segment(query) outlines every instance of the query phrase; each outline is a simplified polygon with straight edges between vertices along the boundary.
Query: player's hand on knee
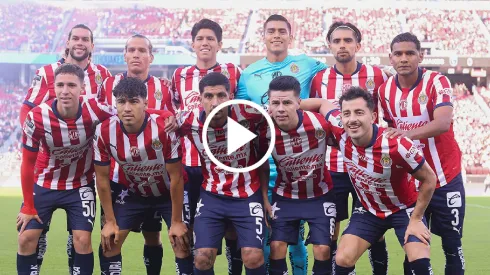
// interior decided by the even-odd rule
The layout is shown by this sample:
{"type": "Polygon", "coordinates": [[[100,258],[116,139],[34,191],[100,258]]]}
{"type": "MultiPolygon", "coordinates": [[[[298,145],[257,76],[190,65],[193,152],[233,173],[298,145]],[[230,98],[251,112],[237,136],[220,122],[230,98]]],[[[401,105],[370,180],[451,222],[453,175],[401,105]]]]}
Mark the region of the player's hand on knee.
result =
{"type": "Polygon", "coordinates": [[[176,248],[182,251],[188,251],[190,246],[187,232],[188,232],[187,226],[181,221],[179,222],[172,222],[171,226],[168,232],[169,240],[173,248],[176,248]]]}
{"type": "Polygon", "coordinates": [[[178,129],[178,125],[175,116],[169,116],[169,117],[165,119],[165,132],[170,133],[170,132],[174,132],[178,129]]]}
{"type": "Polygon", "coordinates": [[[429,245],[431,234],[429,230],[426,226],[422,220],[412,219],[411,218],[404,237],[404,244],[407,244],[408,239],[410,235],[412,235],[416,237],[425,244],[429,245]]]}
{"type": "Polygon", "coordinates": [[[386,137],[390,138],[405,137],[407,136],[407,132],[403,130],[390,127],[388,127],[384,133],[385,133],[386,137]]]}
{"type": "Polygon", "coordinates": [[[106,222],[101,232],[101,241],[103,252],[110,251],[111,249],[111,240],[114,235],[114,244],[117,244],[119,240],[119,228],[115,222],[106,222]]]}
{"type": "Polygon", "coordinates": [[[264,213],[266,226],[269,228],[271,227],[269,220],[273,218],[272,213],[272,207],[269,201],[268,200],[264,200],[264,213]]]}
{"type": "Polygon", "coordinates": [[[38,223],[43,224],[43,223],[39,217],[38,215],[32,215],[21,213],[19,213],[17,217],[17,229],[19,229],[20,227],[19,234],[20,235],[24,232],[27,225],[30,221],[30,220],[35,219],[38,223]]]}

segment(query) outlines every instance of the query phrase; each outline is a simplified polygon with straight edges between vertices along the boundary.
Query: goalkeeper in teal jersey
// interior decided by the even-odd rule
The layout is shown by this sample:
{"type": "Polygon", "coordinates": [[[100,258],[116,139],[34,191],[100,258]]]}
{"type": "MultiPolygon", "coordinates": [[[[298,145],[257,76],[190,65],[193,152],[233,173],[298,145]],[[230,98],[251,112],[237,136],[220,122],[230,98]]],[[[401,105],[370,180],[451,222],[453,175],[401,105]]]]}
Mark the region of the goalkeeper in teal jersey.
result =
{"type": "MultiPolygon", "coordinates": [[[[252,101],[262,106],[267,109],[269,99],[267,93],[271,80],[279,76],[288,75],[296,77],[301,85],[301,91],[300,96],[303,100],[309,97],[311,80],[317,72],[328,67],[323,63],[303,54],[296,56],[288,55],[288,48],[292,40],[291,30],[291,26],[287,19],[280,15],[271,15],[264,24],[264,40],[267,50],[267,56],[264,58],[248,66],[242,73],[239,83],[235,99],[244,99],[252,101]]],[[[289,246],[291,265],[293,269],[293,275],[306,275],[308,271],[308,257],[306,248],[304,244],[304,224],[302,224],[299,237],[298,244],[289,246]]],[[[264,243],[264,255],[268,271],[278,264],[282,264],[279,259],[274,259],[274,252],[271,256],[272,259],[269,264],[270,244],[269,240],[264,243]]],[[[271,197],[271,191],[275,184],[277,174],[272,157],[269,159],[270,165],[269,197],[271,197]]],[[[268,240],[268,233],[266,237],[268,240]]]]}

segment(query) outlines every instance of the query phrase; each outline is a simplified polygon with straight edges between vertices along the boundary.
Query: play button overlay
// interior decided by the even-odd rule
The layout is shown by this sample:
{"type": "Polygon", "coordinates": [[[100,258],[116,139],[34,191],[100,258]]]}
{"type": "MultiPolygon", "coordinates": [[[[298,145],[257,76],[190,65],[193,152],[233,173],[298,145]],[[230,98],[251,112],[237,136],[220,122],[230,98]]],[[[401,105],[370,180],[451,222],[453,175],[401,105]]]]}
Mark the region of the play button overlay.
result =
{"type": "Polygon", "coordinates": [[[227,133],[228,131],[227,140],[227,154],[229,155],[234,152],[241,147],[252,140],[258,136],[253,133],[234,120],[228,117],[227,120],[227,133]]]}
{"type": "MultiPolygon", "coordinates": [[[[275,140],[275,135],[273,134],[271,136],[270,144],[266,153],[258,162],[246,167],[231,167],[224,164],[214,156],[209,146],[207,135],[210,122],[212,118],[222,109],[234,105],[246,105],[253,108],[261,113],[265,118],[269,128],[271,129],[271,133],[276,133],[275,132],[274,124],[267,111],[257,104],[246,100],[230,100],[221,104],[212,110],[210,114],[206,118],[203,128],[202,136],[203,146],[207,155],[213,163],[222,169],[234,173],[245,173],[256,169],[262,165],[270,156],[274,148],[275,140]]],[[[248,124],[246,120],[240,123],[229,117],[228,116],[226,125],[224,127],[226,130],[226,138],[227,156],[232,154],[257,137],[257,133],[254,133],[247,128],[248,124]]]]}

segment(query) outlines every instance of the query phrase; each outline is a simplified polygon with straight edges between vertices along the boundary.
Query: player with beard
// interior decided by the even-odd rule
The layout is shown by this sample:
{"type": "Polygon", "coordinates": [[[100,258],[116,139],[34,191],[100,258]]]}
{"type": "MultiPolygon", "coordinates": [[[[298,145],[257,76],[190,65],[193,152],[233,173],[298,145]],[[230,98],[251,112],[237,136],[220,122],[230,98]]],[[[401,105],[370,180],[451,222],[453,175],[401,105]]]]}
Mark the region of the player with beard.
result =
{"type": "MultiPolygon", "coordinates": [[[[236,91],[241,72],[238,66],[230,63],[217,63],[217,53],[221,50],[222,44],[222,29],[218,23],[208,19],[202,19],[194,25],[191,31],[192,41],[192,47],[196,54],[196,64],[191,66],[181,67],[175,70],[172,79],[172,93],[174,102],[178,107],[178,112],[188,112],[201,107],[199,87],[199,81],[208,74],[214,72],[219,72],[228,78],[230,85],[230,98],[233,98],[236,91]]],[[[195,211],[200,192],[200,187],[203,182],[203,178],[199,153],[188,137],[183,137],[182,144],[183,155],[182,160],[188,179],[188,184],[185,185],[186,191],[189,197],[190,223],[191,229],[189,233],[192,233],[195,211]]],[[[241,259],[240,251],[237,247],[236,234],[232,228],[228,228],[225,236],[226,250],[226,256],[228,260],[228,273],[236,275],[241,274],[243,263],[241,259]]],[[[221,255],[221,247],[217,253],[221,255]]]]}
{"type": "MultiPolygon", "coordinates": [[[[303,54],[294,56],[288,54],[288,49],[291,44],[293,39],[291,25],[286,18],[280,15],[274,14],[269,17],[265,22],[263,28],[263,39],[267,49],[266,57],[250,65],[243,71],[235,98],[238,99],[246,99],[265,107],[269,104],[269,100],[267,92],[272,79],[279,76],[284,75],[294,76],[300,83],[301,87],[300,98],[305,99],[309,97],[311,81],[314,75],[319,71],[326,68],[326,65],[318,61],[303,54]]],[[[308,257],[306,248],[304,245],[304,226],[302,225],[300,231],[298,245],[293,245],[289,246],[289,254],[294,275],[307,274],[308,266],[308,257]]],[[[270,168],[270,196],[272,196],[272,189],[274,188],[277,175],[273,158],[269,158],[270,168]]],[[[267,240],[264,244],[264,255],[268,265],[270,246],[268,239],[269,234],[265,234],[267,240]]]]}
{"type": "MultiPolygon", "coordinates": [[[[75,64],[84,69],[85,75],[84,81],[85,87],[81,94],[91,98],[96,97],[100,89],[101,84],[106,78],[111,76],[110,72],[104,66],[91,63],[90,60],[94,49],[93,34],[90,28],[83,24],[77,24],[70,31],[66,43],[65,58],[51,64],[42,67],[38,69],[21,108],[20,115],[20,121],[22,126],[28,112],[33,108],[43,103],[56,97],[54,87],[54,72],[60,65],[66,63],[75,64]]],[[[47,246],[47,231],[49,231],[49,226],[47,226],[44,233],[40,236],[38,247],[38,266],[41,267],[47,246]]],[[[67,247],[69,269],[70,273],[72,268],[74,251],[73,246],[73,237],[69,228],[66,228],[69,232],[67,247]]]]}
{"type": "Polygon", "coordinates": [[[319,105],[301,106],[311,111],[318,111],[325,116],[331,128],[332,135],[343,155],[348,172],[359,199],[356,203],[354,210],[347,226],[344,231],[340,241],[336,257],[336,274],[341,275],[353,274],[356,262],[369,247],[383,236],[388,229],[393,228],[400,244],[403,248],[410,262],[411,275],[429,275],[433,274],[430,262],[430,233],[424,213],[431,200],[436,184],[436,178],[434,172],[424,158],[414,142],[405,137],[397,138],[391,138],[391,131],[375,124],[374,102],[371,95],[361,88],[355,86],[350,88],[339,99],[340,110],[328,110],[319,105]],[[419,192],[415,191],[415,179],[420,182],[419,192]]]}
{"type": "MultiPolygon", "coordinates": [[[[360,50],[362,37],[358,28],[353,24],[340,21],[332,24],[330,27],[326,37],[329,48],[336,61],[335,65],[316,74],[312,81],[310,97],[326,99],[337,105],[340,98],[345,91],[352,86],[358,86],[366,90],[374,97],[375,107],[374,111],[377,113],[377,96],[378,88],[387,80],[387,76],[380,68],[360,63],[356,61],[356,53],[360,50]]],[[[333,263],[333,267],[335,267],[335,256],[341,221],[348,219],[348,206],[349,194],[353,197],[352,205],[354,205],[358,199],[348,174],[345,165],[342,154],[336,147],[327,147],[327,166],[332,178],[334,185],[333,191],[336,193],[337,219],[336,229],[331,244],[331,256],[333,263]]],[[[387,274],[388,264],[388,254],[384,237],[369,248],[369,258],[375,275],[387,274]]]]}
{"type": "MultiPolygon", "coordinates": [[[[426,213],[431,232],[441,237],[443,251],[446,258],[445,274],[465,274],[465,262],[462,246],[462,236],[465,213],[465,191],[461,171],[461,152],[454,135],[452,122],[453,114],[452,95],[453,91],[449,79],[441,73],[420,68],[419,65],[423,59],[420,42],[416,36],[410,33],[403,33],[396,36],[391,43],[390,62],[398,73],[379,88],[379,95],[381,106],[384,112],[384,118],[392,128],[393,134],[399,135],[413,139],[415,144],[424,154],[428,163],[437,175],[437,186],[426,213]]],[[[411,264],[406,257],[404,265],[405,274],[410,274],[411,264]]]]}

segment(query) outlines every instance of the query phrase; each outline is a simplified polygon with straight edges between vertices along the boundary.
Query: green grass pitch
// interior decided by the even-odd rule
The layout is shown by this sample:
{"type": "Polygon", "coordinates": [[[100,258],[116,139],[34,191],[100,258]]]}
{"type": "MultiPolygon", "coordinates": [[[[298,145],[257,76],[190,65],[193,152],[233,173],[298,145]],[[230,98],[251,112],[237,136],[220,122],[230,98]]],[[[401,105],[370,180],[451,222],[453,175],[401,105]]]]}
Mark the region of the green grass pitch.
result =
{"type": "MultiPolygon", "coordinates": [[[[466,216],[464,231],[463,245],[466,262],[466,275],[481,275],[490,274],[490,261],[488,260],[490,243],[490,198],[468,197],[467,201],[466,216]]],[[[10,189],[0,188],[0,215],[1,219],[0,228],[0,274],[16,274],[17,234],[15,228],[15,222],[21,201],[20,192],[16,189],[10,189]]],[[[41,274],[67,274],[67,258],[65,250],[67,233],[66,228],[66,216],[63,210],[58,210],[53,217],[50,231],[48,235],[48,248],[42,268],[41,274]]],[[[141,234],[131,233],[123,248],[123,269],[125,274],[142,275],[146,274],[142,259],[143,239],[141,234]]],[[[396,239],[392,229],[387,234],[387,239],[389,254],[389,274],[398,275],[403,273],[402,265],[404,254],[396,239]]],[[[433,236],[431,261],[435,274],[444,274],[444,260],[439,236],[433,236]]],[[[167,238],[163,234],[164,252],[164,258],[162,270],[162,274],[175,275],[174,257],[167,238]]],[[[370,274],[371,270],[367,256],[363,255],[356,266],[357,274],[370,274]]],[[[215,266],[215,274],[227,274],[227,265],[225,256],[218,256],[215,266]]],[[[98,217],[92,238],[94,248],[98,247],[100,236],[98,217]]],[[[310,275],[313,261],[312,247],[308,246],[310,275]]],[[[94,249],[95,259],[95,274],[99,274],[97,249],[94,249]]]]}

